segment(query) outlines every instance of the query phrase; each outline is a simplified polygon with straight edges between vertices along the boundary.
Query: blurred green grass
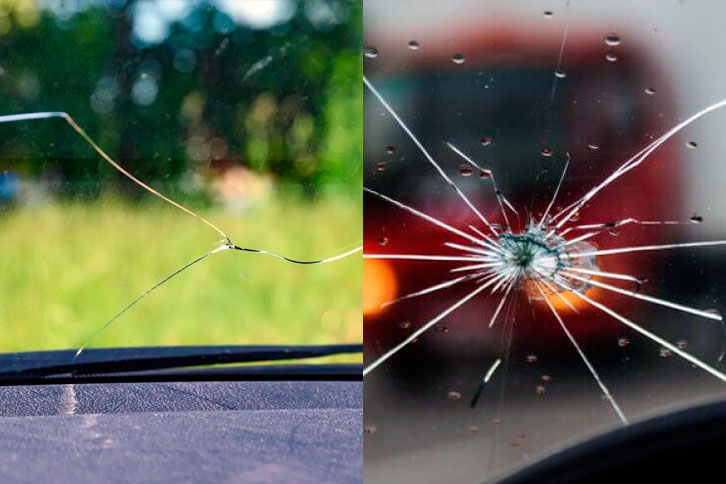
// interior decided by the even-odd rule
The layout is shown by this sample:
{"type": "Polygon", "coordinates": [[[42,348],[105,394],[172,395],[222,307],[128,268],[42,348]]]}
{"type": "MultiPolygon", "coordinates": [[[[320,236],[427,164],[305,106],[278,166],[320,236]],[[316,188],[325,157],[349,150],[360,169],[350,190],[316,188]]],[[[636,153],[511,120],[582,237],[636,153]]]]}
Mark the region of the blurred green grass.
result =
{"type": "MultiPolygon", "coordinates": [[[[54,202],[9,210],[0,217],[0,351],[19,351],[78,347],[88,341],[100,327],[129,302],[175,269],[219,245],[221,236],[196,219],[156,199],[133,203],[106,196],[96,201],[54,202]]],[[[226,250],[204,260],[161,287],[91,340],[89,346],[185,345],[210,344],[312,344],[362,341],[361,295],[362,259],[359,254],[333,263],[309,266],[295,265],[263,255],[226,250]]],[[[332,256],[359,245],[362,238],[362,206],[360,200],[342,195],[332,195],[313,202],[294,197],[273,197],[238,214],[214,208],[200,213],[223,229],[237,245],[277,252],[298,259],[316,259],[332,256]]]]}

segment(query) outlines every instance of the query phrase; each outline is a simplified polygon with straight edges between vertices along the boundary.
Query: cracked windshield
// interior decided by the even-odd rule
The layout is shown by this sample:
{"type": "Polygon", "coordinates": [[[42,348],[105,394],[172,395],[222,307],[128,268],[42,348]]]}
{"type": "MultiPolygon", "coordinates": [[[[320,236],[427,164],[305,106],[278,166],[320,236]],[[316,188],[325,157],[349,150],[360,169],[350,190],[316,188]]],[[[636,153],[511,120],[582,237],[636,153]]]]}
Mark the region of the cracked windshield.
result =
{"type": "Polygon", "coordinates": [[[726,267],[726,217],[722,160],[726,114],[725,63],[720,51],[724,5],[713,2],[454,1],[434,2],[367,0],[364,7],[364,190],[365,474],[370,482],[477,482],[511,472],[564,447],[644,419],[723,397],[726,387],[723,274],[726,267]]]}
{"type": "Polygon", "coordinates": [[[0,324],[0,350],[4,352],[118,346],[359,343],[361,339],[362,143],[362,4],[348,1],[122,0],[116,1],[0,0],[0,324]]]}

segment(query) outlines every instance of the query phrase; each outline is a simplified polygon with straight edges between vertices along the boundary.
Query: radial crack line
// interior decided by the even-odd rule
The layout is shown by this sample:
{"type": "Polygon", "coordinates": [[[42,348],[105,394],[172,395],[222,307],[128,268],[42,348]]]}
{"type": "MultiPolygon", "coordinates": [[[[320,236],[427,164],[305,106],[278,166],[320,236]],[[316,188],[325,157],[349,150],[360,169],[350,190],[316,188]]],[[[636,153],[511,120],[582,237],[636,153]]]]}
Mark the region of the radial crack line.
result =
{"type": "Polygon", "coordinates": [[[484,269],[503,266],[505,264],[502,262],[495,263],[487,263],[457,267],[450,270],[451,273],[455,272],[470,271],[480,269],[484,269]]]}
{"type": "Polygon", "coordinates": [[[580,314],[573,304],[566,299],[562,294],[562,292],[558,290],[554,287],[548,282],[549,276],[540,271],[535,271],[537,275],[536,279],[543,284],[554,294],[571,310],[576,314],[580,314]]]}
{"type": "Polygon", "coordinates": [[[433,326],[470,300],[495,282],[499,279],[495,278],[490,280],[486,283],[480,286],[462,298],[418,329],[401,342],[375,360],[363,370],[363,377],[367,375],[418,337],[433,326]]]}
{"type": "Polygon", "coordinates": [[[497,186],[493,171],[485,169],[477,164],[469,157],[451,143],[446,141],[447,146],[472,166],[477,169],[488,174],[491,180],[494,193],[502,215],[509,231],[511,231],[511,226],[504,207],[502,200],[503,197],[497,186]]]}
{"type": "Polygon", "coordinates": [[[540,221],[537,226],[538,229],[540,229],[545,221],[547,216],[552,208],[556,200],[566,175],[569,166],[570,160],[570,155],[568,151],[566,154],[566,162],[552,198],[543,215],[540,221]]]}
{"type": "Polygon", "coordinates": [[[493,258],[498,258],[493,251],[459,244],[455,243],[447,242],[443,244],[448,247],[467,252],[471,252],[485,256],[493,258]]]}
{"type": "Polygon", "coordinates": [[[672,226],[679,225],[686,225],[686,223],[675,221],[641,221],[633,218],[629,218],[616,222],[596,225],[572,227],[563,231],[558,235],[563,238],[570,230],[588,228],[593,228],[598,229],[579,236],[566,242],[558,247],[566,247],[575,243],[589,239],[600,234],[606,230],[610,230],[631,224],[646,226],[657,226],[668,225],[672,226]]]}
{"type": "Polygon", "coordinates": [[[513,287],[513,283],[510,281],[508,287],[502,297],[502,298],[490,320],[488,327],[491,329],[494,325],[496,320],[508,297],[513,287]]]}
{"type": "Polygon", "coordinates": [[[666,141],[681,130],[696,120],[712,111],[720,108],[726,105],[726,99],[710,105],[691,116],[668,131],[634,156],[623,164],[602,182],[593,188],[583,197],[582,197],[570,211],[556,226],[559,230],[569,219],[576,212],[603,189],[629,171],[640,165],[651,153],[666,141]]]}
{"type": "Polygon", "coordinates": [[[412,298],[432,293],[436,291],[450,287],[458,283],[468,279],[472,279],[472,275],[467,275],[443,282],[409,294],[400,297],[392,300],[381,303],[380,307],[385,307],[394,304],[403,300],[412,298]]]}
{"type": "Polygon", "coordinates": [[[606,386],[578,343],[567,327],[563,320],[547,297],[539,283],[535,280],[534,282],[543,298],[565,334],[575,348],[579,355],[598,385],[615,412],[624,424],[628,425],[629,421],[619,405],[606,386]]]}
{"type": "Polygon", "coordinates": [[[654,297],[627,290],[591,279],[584,278],[571,273],[566,268],[561,270],[567,273],[566,276],[579,281],[617,293],[648,302],[705,318],[721,322],[724,318],[720,315],[712,313],[680,304],[654,297]]]}
{"type": "Polygon", "coordinates": [[[497,358],[494,362],[489,368],[482,379],[480,385],[479,385],[471,402],[470,407],[474,408],[480,398],[482,393],[485,386],[490,380],[494,373],[501,364],[501,358],[497,358]]]}
{"type": "Polygon", "coordinates": [[[562,238],[571,231],[580,230],[588,230],[597,229],[597,233],[601,233],[603,230],[608,229],[617,228],[629,224],[633,224],[645,226],[662,226],[693,225],[694,222],[690,221],[686,222],[676,220],[654,221],[648,220],[644,221],[633,218],[628,218],[617,222],[601,223],[588,224],[573,226],[567,228],[558,234],[562,238]]]}
{"type": "Polygon", "coordinates": [[[635,246],[601,250],[562,254],[563,257],[572,259],[573,258],[608,255],[634,252],[683,248],[696,247],[706,247],[726,245],[726,240],[715,240],[713,241],[692,242],[682,243],[655,245],[635,246]]]}
{"type": "Polygon", "coordinates": [[[406,254],[364,254],[363,259],[390,260],[406,260],[429,261],[455,261],[474,262],[478,262],[480,259],[475,256],[458,256],[436,255],[406,254]]]}
{"type": "Polygon", "coordinates": [[[598,271],[580,268],[574,267],[569,267],[565,270],[572,271],[608,278],[609,278],[633,282],[640,284],[641,280],[636,277],[629,275],[625,274],[602,271],[598,271]]]}
{"type": "Polygon", "coordinates": [[[454,189],[457,194],[472,211],[487,227],[494,235],[498,235],[498,233],[480,211],[476,209],[473,205],[460,189],[433,158],[407,126],[382,96],[368,80],[364,75],[363,80],[366,86],[375,96],[384,107],[392,116],[407,135],[411,138],[414,143],[446,182],[454,189]]]}
{"type": "Polygon", "coordinates": [[[493,246],[485,241],[477,238],[450,225],[432,216],[418,210],[410,206],[389,197],[381,193],[366,187],[363,187],[363,191],[376,196],[414,215],[457,235],[458,235],[479,245],[490,248],[499,252],[503,252],[500,246],[493,246]]]}
{"type": "MultiPolygon", "coordinates": [[[[618,313],[606,306],[577,291],[572,291],[576,296],[604,312],[628,327],[648,338],[652,341],[659,344],[685,360],[695,365],[720,380],[726,383],[726,375],[694,356],[659,336],[651,332],[618,313]]],[[[562,287],[567,287],[555,280],[554,282],[562,287]]]]}

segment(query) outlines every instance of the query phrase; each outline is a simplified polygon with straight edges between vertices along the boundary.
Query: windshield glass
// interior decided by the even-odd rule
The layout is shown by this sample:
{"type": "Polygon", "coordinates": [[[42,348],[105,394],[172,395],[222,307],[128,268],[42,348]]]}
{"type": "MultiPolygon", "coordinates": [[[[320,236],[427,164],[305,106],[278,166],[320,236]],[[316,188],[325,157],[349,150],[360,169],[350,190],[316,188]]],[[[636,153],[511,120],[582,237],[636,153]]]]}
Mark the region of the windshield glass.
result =
{"type": "Polygon", "coordinates": [[[119,346],[245,344],[312,344],[361,342],[361,243],[362,69],[361,3],[339,0],[289,1],[167,0],[91,1],[12,0],[0,2],[0,265],[0,351],[119,346]],[[168,277],[198,259],[178,275],[168,277]]]}
{"type": "Polygon", "coordinates": [[[531,463],[537,458],[588,437],[664,412],[723,396],[726,386],[722,308],[726,218],[721,157],[726,145],[722,132],[726,118],[719,45],[721,5],[686,2],[429,2],[369,0],[364,6],[364,155],[365,461],[366,477],[377,482],[476,482],[531,463]]]}

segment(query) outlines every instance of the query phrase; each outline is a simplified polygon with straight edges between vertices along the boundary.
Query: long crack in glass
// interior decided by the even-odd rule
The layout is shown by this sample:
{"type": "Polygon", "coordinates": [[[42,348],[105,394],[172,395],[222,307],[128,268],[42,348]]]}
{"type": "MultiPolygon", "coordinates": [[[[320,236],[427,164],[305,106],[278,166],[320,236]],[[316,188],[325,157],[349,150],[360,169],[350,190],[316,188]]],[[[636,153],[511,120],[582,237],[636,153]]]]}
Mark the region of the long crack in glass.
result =
{"type": "Polygon", "coordinates": [[[103,159],[126,177],[150,193],[182,211],[197,219],[221,235],[223,239],[218,247],[203,254],[176,270],[142,293],[102,325],[96,333],[75,352],[74,360],[80,356],[85,348],[103,331],[148,295],[181,273],[210,256],[217,253],[228,250],[233,250],[270,256],[294,264],[310,265],[317,264],[323,264],[339,260],[362,251],[362,245],[330,257],[314,260],[298,260],[265,250],[261,249],[243,247],[235,244],[223,230],[210,221],[193,211],[169,198],[140,180],[125,169],[108,155],[101,148],[73,119],[67,112],[37,112],[33,113],[12,114],[0,116],[0,123],[21,122],[54,118],[60,118],[66,121],[103,159]]]}
{"type": "MultiPolygon", "coordinates": [[[[493,172],[481,166],[449,141],[446,145],[468,164],[490,179],[493,198],[498,203],[501,220],[497,224],[490,220],[476,207],[427,150],[387,101],[365,76],[365,85],[408,136],[446,184],[452,188],[466,210],[470,210],[481,223],[481,227],[470,226],[470,232],[459,230],[450,224],[369,188],[364,188],[365,192],[396,206],[470,244],[464,245],[453,241],[444,244],[460,254],[386,254],[364,253],[364,259],[456,263],[450,273],[466,275],[441,282],[385,303],[387,305],[400,300],[426,296],[459,284],[469,284],[474,287],[466,295],[426,322],[398,344],[372,359],[364,368],[364,376],[368,375],[451,314],[479,295],[485,294],[493,297],[495,309],[488,323],[488,329],[494,328],[503,309],[519,296],[534,304],[543,301],[598,385],[604,397],[623,424],[629,424],[628,418],[567,326],[563,312],[552,302],[557,299],[570,311],[578,311],[571,301],[578,300],[601,311],[613,319],[725,383],[726,374],[699,358],[609,307],[606,296],[595,298],[587,295],[588,288],[594,287],[724,324],[723,317],[712,309],[695,308],[682,303],[639,293],[642,280],[637,275],[604,271],[598,265],[599,258],[643,251],[663,251],[684,248],[706,248],[726,245],[726,239],[679,243],[630,246],[599,250],[591,243],[602,235],[630,224],[649,226],[688,224],[694,221],[641,220],[631,217],[588,224],[577,224],[589,203],[611,184],[648,160],[650,155],[673,136],[700,118],[726,105],[726,99],[716,102],[695,113],[660,136],[626,161],[583,195],[556,212],[551,214],[569,166],[569,154],[553,196],[540,218],[530,214],[516,225],[507,215],[507,211],[519,214],[495,185],[493,172]],[[628,289],[598,280],[593,277],[623,281],[636,287],[628,289]]],[[[473,407],[501,362],[500,356],[487,369],[472,399],[473,407]]]]}

